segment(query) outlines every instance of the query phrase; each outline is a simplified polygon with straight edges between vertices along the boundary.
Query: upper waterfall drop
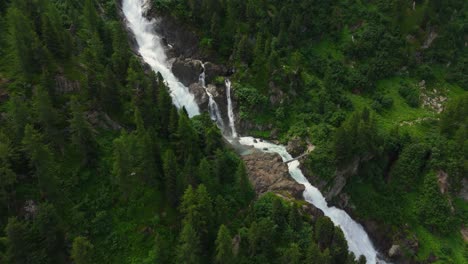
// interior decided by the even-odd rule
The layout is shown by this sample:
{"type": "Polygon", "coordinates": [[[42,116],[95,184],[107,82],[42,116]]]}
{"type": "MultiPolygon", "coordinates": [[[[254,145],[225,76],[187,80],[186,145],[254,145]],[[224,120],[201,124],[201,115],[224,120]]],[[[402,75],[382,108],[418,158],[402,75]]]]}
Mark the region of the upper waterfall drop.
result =
{"type": "Polygon", "coordinates": [[[138,45],[138,50],[144,61],[149,64],[153,71],[160,72],[164,79],[168,84],[174,104],[179,108],[185,107],[190,117],[200,114],[200,111],[194,97],[184,85],[176,78],[172,72],[166,56],[165,50],[161,42],[161,38],[153,31],[157,21],[147,19],[144,15],[149,6],[149,0],[122,0],[122,9],[127,21],[127,25],[133,33],[138,45]]]}

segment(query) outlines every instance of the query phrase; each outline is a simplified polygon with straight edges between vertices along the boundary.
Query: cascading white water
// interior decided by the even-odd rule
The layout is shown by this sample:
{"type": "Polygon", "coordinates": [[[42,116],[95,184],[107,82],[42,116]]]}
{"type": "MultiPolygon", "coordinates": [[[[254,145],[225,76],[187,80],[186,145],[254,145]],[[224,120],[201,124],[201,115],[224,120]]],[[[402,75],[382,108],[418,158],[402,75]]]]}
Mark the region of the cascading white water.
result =
{"type": "Polygon", "coordinates": [[[226,87],[226,92],[228,111],[229,125],[231,129],[231,135],[233,138],[237,138],[238,136],[235,126],[235,118],[232,104],[231,95],[231,83],[229,79],[226,79],[225,83],[226,87]]]}
{"type": "MultiPolygon", "coordinates": [[[[128,23],[129,28],[132,30],[139,45],[139,51],[145,61],[151,66],[154,71],[159,71],[168,83],[172,97],[176,105],[180,107],[185,106],[190,116],[199,115],[199,109],[192,94],[188,91],[187,87],[183,86],[172,73],[168,64],[164,49],[161,44],[160,39],[155,33],[153,29],[155,22],[149,20],[144,17],[144,12],[148,5],[148,0],[123,0],[123,11],[128,23]]],[[[305,186],[304,196],[305,200],[323,211],[326,216],[330,217],[334,224],[338,226],[342,229],[348,244],[350,250],[357,256],[363,255],[367,258],[367,263],[385,263],[385,261],[379,259],[378,254],[362,226],[356,222],[344,211],[334,207],[328,207],[327,203],[325,199],[318,189],[311,185],[302,173],[299,167],[299,160],[288,163],[290,175],[299,183],[305,186]]],[[[237,141],[246,146],[252,146],[262,151],[278,153],[284,161],[290,160],[293,158],[286,150],[284,146],[274,144],[266,142],[255,142],[254,138],[250,137],[243,137],[236,139],[237,135],[234,125],[234,117],[230,95],[231,83],[227,79],[226,84],[228,99],[228,113],[232,136],[229,141],[233,142],[237,141]]],[[[215,114],[219,113],[219,109],[213,108],[215,114]]],[[[200,75],[200,81],[204,80],[204,76],[200,75]]]]}
{"type": "Polygon", "coordinates": [[[199,80],[209,98],[209,104],[208,104],[210,116],[213,121],[216,122],[217,126],[222,130],[220,131],[224,131],[224,125],[218,105],[214,99],[213,95],[207,90],[205,78],[206,76],[204,64],[202,64],[203,71],[202,72],[199,77],[199,80]]]}
{"type": "Polygon", "coordinates": [[[175,105],[179,108],[185,107],[190,117],[200,114],[199,108],[194,99],[194,97],[184,85],[176,78],[172,72],[166,56],[165,51],[160,38],[154,31],[154,27],[156,26],[156,21],[147,19],[144,15],[144,13],[147,9],[149,4],[149,0],[122,0],[122,6],[123,12],[127,21],[127,24],[133,33],[138,44],[139,52],[146,63],[148,63],[155,72],[160,72],[164,79],[167,83],[171,92],[171,96],[175,105]]]}
{"type": "MultiPolygon", "coordinates": [[[[363,227],[352,219],[346,212],[335,207],[329,207],[324,197],[318,189],[310,184],[303,174],[299,167],[300,163],[296,160],[288,163],[289,172],[295,181],[305,186],[305,190],[303,194],[305,200],[323,211],[325,215],[329,217],[335,225],[341,228],[347,241],[349,249],[352,252],[357,256],[363,255],[366,257],[367,263],[386,263],[386,262],[378,258],[378,254],[363,227]]],[[[239,137],[239,143],[243,145],[252,146],[261,151],[279,154],[285,162],[294,159],[286,150],[284,146],[274,144],[264,141],[260,141],[256,140],[252,137],[239,137]]]]}

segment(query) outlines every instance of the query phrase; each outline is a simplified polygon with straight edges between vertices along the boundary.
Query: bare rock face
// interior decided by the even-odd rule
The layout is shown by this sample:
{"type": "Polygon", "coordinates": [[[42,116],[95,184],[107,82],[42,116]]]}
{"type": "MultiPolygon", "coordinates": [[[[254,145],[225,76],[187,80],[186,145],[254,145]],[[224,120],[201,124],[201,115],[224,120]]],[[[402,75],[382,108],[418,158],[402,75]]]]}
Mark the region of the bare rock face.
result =
{"type": "Polygon", "coordinates": [[[117,131],[122,129],[122,126],[116,122],[111,119],[106,113],[97,111],[90,111],[86,113],[86,116],[88,120],[93,127],[97,127],[102,128],[108,130],[112,130],[117,131]]]}
{"type": "Polygon", "coordinates": [[[200,60],[186,59],[177,58],[173,63],[172,67],[172,71],[177,78],[187,87],[194,83],[196,83],[199,81],[199,77],[203,70],[202,62],[200,60]]]}
{"type": "Polygon", "coordinates": [[[252,154],[243,156],[247,169],[250,181],[251,181],[256,192],[259,195],[269,192],[282,193],[286,193],[297,199],[301,199],[305,188],[303,185],[296,183],[292,178],[291,180],[287,166],[282,160],[281,157],[277,154],[259,152],[255,152],[252,154]]]}
{"type": "Polygon", "coordinates": [[[225,76],[229,75],[228,69],[225,66],[221,65],[217,65],[213,63],[209,62],[206,62],[204,66],[205,66],[206,79],[206,83],[210,83],[214,81],[214,79],[218,76],[225,76]]]}
{"type": "Polygon", "coordinates": [[[462,179],[462,187],[460,191],[459,197],[465,200],[466,201],[468,201],[468,180],[466,177],[462,179]]]}
{"type": "Polygon", "coordinates": [[[196,103],[197,103],[202,110],[207,110],[208,108],[208,104],[209,98],[205,91],[205,88],[199,83],[193,83],[188,87],[191,94],[192,93],[194,95],[196,103]]]}

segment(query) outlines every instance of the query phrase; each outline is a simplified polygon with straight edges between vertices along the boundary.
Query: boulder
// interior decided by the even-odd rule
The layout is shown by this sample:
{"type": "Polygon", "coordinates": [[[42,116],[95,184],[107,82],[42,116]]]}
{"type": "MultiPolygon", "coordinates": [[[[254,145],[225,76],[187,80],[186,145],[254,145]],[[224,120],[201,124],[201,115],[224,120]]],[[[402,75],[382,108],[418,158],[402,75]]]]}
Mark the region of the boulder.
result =
{"type": "Polygon", "coordinates": [[[392,245],[388,252],[388,256],[391,258],[396,258],[400,257],[402,253],[400,245],[392,245]]]}
{"type": "Polygon", "coordinates": [[[305,141],[298,137],[295,137],[289,141],[286,147],[286,150],[294,157],[296,157],[302,154],[306,151],[307,147],[307,145],[305,141]]]}
{"type": "Polygon", "coordinates": [[[205,69],[206,76],[205,77],[206,83],[212,83],[216,77],[221,76],[227,76],[228,74],[228,70],[225,66],[221,65],[219,65],[209,62],[204,63],[205,69]]]}
{"type": "Polygon", "coordinates": [[[192,93],[194,95],[196,103],[197,103],[202,110],[207,110],[208,108],[209,97],[208,96],[206,93],[205,88],[199,83],[193,83],[188,87],[191,94],[192,93]]]}
{"type": "Polygon", "coordinates": [[[172,72],[179,80],[182,83],[187,87],[194,83],[196,83],[199,81],[199,77],[203,70],[203,66],[201,60],[185,59],[178,58],[173,61],[172,67],[172,72]]]}
{"type": "Polygon", "coordinates": [[[266,153],[256,151],[249,155],[243,156],[246,165],[249,178],[257,194],[261,195],[268,192],[287,194],[297,199],[302,199],[305,188],[304,186],[296,182],[290,177],[287,165],[282,160],[278,154],[266,153]]]}

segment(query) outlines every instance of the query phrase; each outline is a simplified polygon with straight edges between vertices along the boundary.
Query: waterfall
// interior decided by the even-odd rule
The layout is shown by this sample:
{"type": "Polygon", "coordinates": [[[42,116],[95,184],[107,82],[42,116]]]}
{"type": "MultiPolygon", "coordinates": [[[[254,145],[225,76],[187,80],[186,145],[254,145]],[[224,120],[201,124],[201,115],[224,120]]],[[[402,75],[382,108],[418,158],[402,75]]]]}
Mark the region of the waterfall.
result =
{"type": "Polygon", "coordinates": [[[151,67],[154,72],[160,72],[169,87],[170,93],[174,104],[179,108],[185,107],[190,117],[200,114],[199,108],[194,99],[194,97],[189,91],[174,75],[171,70],[170,64],[168,63],[166,54],[160,38],[154,31],[154,27],[157,26],[156,21],[147,19],[144,15],[150,4],[149,0],[122,0],[122,6],[123,12],[127,21],[127,24],[133,33],[138,45],[138,51],[141,55],[144,61],[151,67]]]}
{"type": "Polygon", "coordinates": [[[233,138],[237,138],[238,136],[235,126],[235,118],[232,105],[231,94],[231,83],[229,79],[226,79],[225,83],[226,87],[226,92],[228,111],[229,125],[231,129],[231,135],[233,138]]]}
{"type": "Polygon", "coordinates": [[[209,103],[208,105],[209,109],[210,117],[217,125],[221,130],[222,131],[224,131],[224,125],[218,105],[214,99],[214,98],[210,91],[207,89],[206,85],[205,76],[206,78],[205,68],[204,64],[202,64],[202,68],[203,70],[199,77],[199,80],[209,98],[209,103]]]}
{"type": "MultiPolygon", "coordinates": [[[[366,257],[367,263],[386,263],[386,262],[378,258],[378,254],[373,246],[371,241],[364,229],[360,224],[356,222],[343,210],[333,207],[328,206],[325,198],[317,188],[311,185],[300,169],[300,162],[296,160],[288,163],[288,169],[290,174],[295,181],[305,186],[305,190],[303,194],[305,200],[323,211],[325,215],[329,217],[335,225],[340,227],[343,232],[348,244],[349,250],[357,256],[363,255],[366,257]]],[[[241,137],[238,142],[243,145],[252,146],[261,151],[279,154],[285,162],[294,158],[287,152],[286,147],[263,141],[256,140],[252,137],[241,137]]]]}
{"type": "MultiPolygon", "coordinates": [[[[143,58],[152,68],[155,72],[159,71],[167,82],[171,91],[171,95],[175,103],[179,107],[185,106],[190,116],[199,115],[199,109],[192,94],[188,90],[188,88],[182,85],[172,73],[168,64],[164,49],[161,44],[160,39],[156,34],[153,29],[155,22],[144,17],[144,12],[150,3],[149,0],[123,0],[123,11],[129,27],[134,34],[138,44],[140,53],[143,58]]],[[[326,216],[330,217],[334,224],[342,229],[350,251],[357,256],[363,255],[367,258],[367,263],[386,263],[378,258],[378,253],[372,244],[368,236],[361,225],[356,222],[344,211],[334,207],[328,207],[327,203],[325,199],[318,189],[311,185],[305,177],[299,167],[299,161],[293,161],[288,164],[289,172],[292,178],[305,186],[304,199],[323,211],[326,216]]],[[[234,144],[237,142],[246,146],[252,146],[262,151],[278,153],[282,157],[283,161],[287,161],[293,158],[286,150],[284,146],[274,144],[266,142],[257,142],[251,137],[243,137],[235,139],[237,135],[234,125],[234,115],[232,110],[231,93],[231,84],[229,80],[226,80],[226,84],[228,99],[228,109],[229,123],[233,137],[229,140],[234,144]]],[[[213,105],[210,99],[210,115],[217,120],[221,120],[217,106],[213,99],[213,105]]],[[[204,86],[205,77],[203,72],[200,76],[200,80],[204,86]]],[[[209,98],[213,96],[207,91],[209,98]]]]}

